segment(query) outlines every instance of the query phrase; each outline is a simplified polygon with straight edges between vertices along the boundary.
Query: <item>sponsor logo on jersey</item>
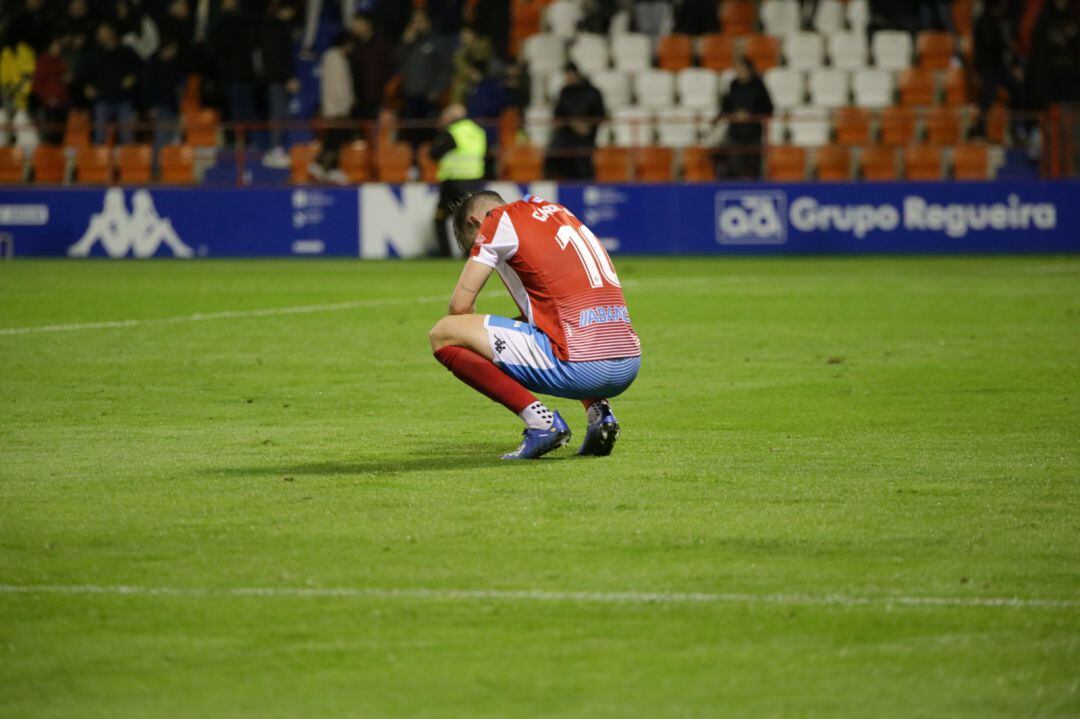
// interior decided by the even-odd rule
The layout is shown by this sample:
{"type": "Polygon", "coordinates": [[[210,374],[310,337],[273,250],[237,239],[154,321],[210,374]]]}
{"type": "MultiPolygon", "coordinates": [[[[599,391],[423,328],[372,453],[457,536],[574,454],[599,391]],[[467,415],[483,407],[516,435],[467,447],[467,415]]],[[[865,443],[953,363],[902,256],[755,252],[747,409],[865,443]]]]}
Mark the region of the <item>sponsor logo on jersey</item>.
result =
{"type": "Polygon", "coordinates": [[[778,191],[744,191],[740,192],[719,192],[716,197],[716,240],[723,245],[769,245],[784,244],[787,239],[787,199],[785,193],[778,191]]]}
{"type": "Polygon", "coordinates": [[[583,310],[579,314],[579,327],[582,328],[594,324],[601,324],[617,322],[630,323],[627,307],[619,305],[614,305],[610,306],[600,306],[583,310]]]}
{"type": "Polygon", "coordinates": [[[109,257],[117,258],[131,255],[138,258],[152,257],[164,245],[177,257],[187,258],[193,256],[193,250],[181,240],[169,219],[161,217],[156,210],[152,196],[146,189],[136,190],[132,196],[132,211],[127,211],[123,189],[112,188],[106,191],[102,210],[91,216],[83,236],[74,244],[68,248],[68,255],[74,257],[87,257],[96,244],[100,244],[109,257]]]}

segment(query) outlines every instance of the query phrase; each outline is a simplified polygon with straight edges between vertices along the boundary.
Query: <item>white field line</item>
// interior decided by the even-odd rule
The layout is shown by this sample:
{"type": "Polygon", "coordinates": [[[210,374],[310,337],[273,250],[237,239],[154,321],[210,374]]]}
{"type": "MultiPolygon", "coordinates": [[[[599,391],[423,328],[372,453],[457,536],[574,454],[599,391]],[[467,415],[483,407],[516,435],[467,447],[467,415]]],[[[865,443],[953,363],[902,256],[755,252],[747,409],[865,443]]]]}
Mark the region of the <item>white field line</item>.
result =
{"type": "Polygon", "coordinates": [[[722,604],[758,604],[857,607],[861,606],[964,607],[1061,609],[1080,608],[1080,599],[1052,599],[1005,597],[925,597],[913,596],[863,597],[839,595],[715,593],[648,592],[625,591],[613,592],[521,590],[459,589],[318,588],[298,587],[249,587],[227,588],[193,587],[157,587],[122,585],[24,585],[0,584],[0,594],[14,595],[25,594],[93,595],[155,597],[232,598],[254,597],[277,598],[318,598],[426,600],[458,602],[482,601],[561,603],[699,605],[722,604]]]}
{"type": "Polygon", "coordinates": [[[134,319],[8,328],[0,328],[0,336],[106,329],[119,329],[155,325],[166,325],[226,319],[250,318],[340,311],[363,308],[447,301],[448,295],[414,297],[412,298],[391,298],[359,300],[336,303],[293,306],[244,310],[233,310],[186,315],[163,318],[134,319]]]}

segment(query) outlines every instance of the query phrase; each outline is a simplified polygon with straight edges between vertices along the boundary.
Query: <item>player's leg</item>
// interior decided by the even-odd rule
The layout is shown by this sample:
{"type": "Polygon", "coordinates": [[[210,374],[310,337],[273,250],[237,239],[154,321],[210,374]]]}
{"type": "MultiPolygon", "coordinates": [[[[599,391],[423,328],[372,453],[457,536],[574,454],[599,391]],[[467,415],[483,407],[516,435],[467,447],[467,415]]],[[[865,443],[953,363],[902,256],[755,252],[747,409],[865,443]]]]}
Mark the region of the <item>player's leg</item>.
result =
{"type": "Polygon", "coordinates": [[[600,397],[581,400],[586,409],[587,427],[585,437],[578,451],[578,455],[589,456],[609,456],[620,433],[620,427],[612,411],[608,400],[600,397]]]}

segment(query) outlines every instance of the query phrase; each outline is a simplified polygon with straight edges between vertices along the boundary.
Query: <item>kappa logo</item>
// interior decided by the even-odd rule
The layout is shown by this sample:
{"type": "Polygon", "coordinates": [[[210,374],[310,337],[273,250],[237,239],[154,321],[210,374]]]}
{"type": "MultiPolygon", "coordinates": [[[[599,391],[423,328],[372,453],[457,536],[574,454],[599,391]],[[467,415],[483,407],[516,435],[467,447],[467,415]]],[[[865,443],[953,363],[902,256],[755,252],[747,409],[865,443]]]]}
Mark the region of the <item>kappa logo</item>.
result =
{"type": "Polygon", "coordinates": [[[787,199],[785,193],[778,191],[748,191],[744,192],[719,192],[716,197],[717,243],[724,245],[765,245],[784,244],[787,239],[787,199]]]}
{"type": "Polygon", "coordinates": [[[154,256],[162,245],[168,247],[176,257],[189,258],[194,255],[192,248],[185,244],[177,234],[169,219],[159,217],[150,193],[144,189],[136,190],[132,196],[132,210],[130,215],[126,209],[123,189],[113,188],[106,191],[102,211],[92,215],[83,236],[69,248],[67,254],[72,257],[85,257],[89,255],[94,245],[99,242],[109,257],[118,258],[130,255],[140,259],[154,256]]]}
{"type": "Polygon", "coordinates": [[[495,354],[500,354],[507,346],[505,341],[501,337],[496,337],[494,343],[495,354]]]}

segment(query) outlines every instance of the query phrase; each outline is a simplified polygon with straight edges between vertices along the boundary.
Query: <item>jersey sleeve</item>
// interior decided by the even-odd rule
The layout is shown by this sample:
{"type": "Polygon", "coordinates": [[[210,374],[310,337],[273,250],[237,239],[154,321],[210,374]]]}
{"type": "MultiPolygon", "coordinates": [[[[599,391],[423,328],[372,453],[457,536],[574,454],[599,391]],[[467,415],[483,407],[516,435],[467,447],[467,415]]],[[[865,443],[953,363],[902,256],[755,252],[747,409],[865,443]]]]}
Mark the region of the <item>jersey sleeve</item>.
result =
{"type": "Polygon", "coordinates": [[[473,260],[493,268],[507,261],[518,251],[518,237],[508,213],[500,208],[488,214],[479,230],[476,241],[471,251],[470,255],[473,260]]]}

